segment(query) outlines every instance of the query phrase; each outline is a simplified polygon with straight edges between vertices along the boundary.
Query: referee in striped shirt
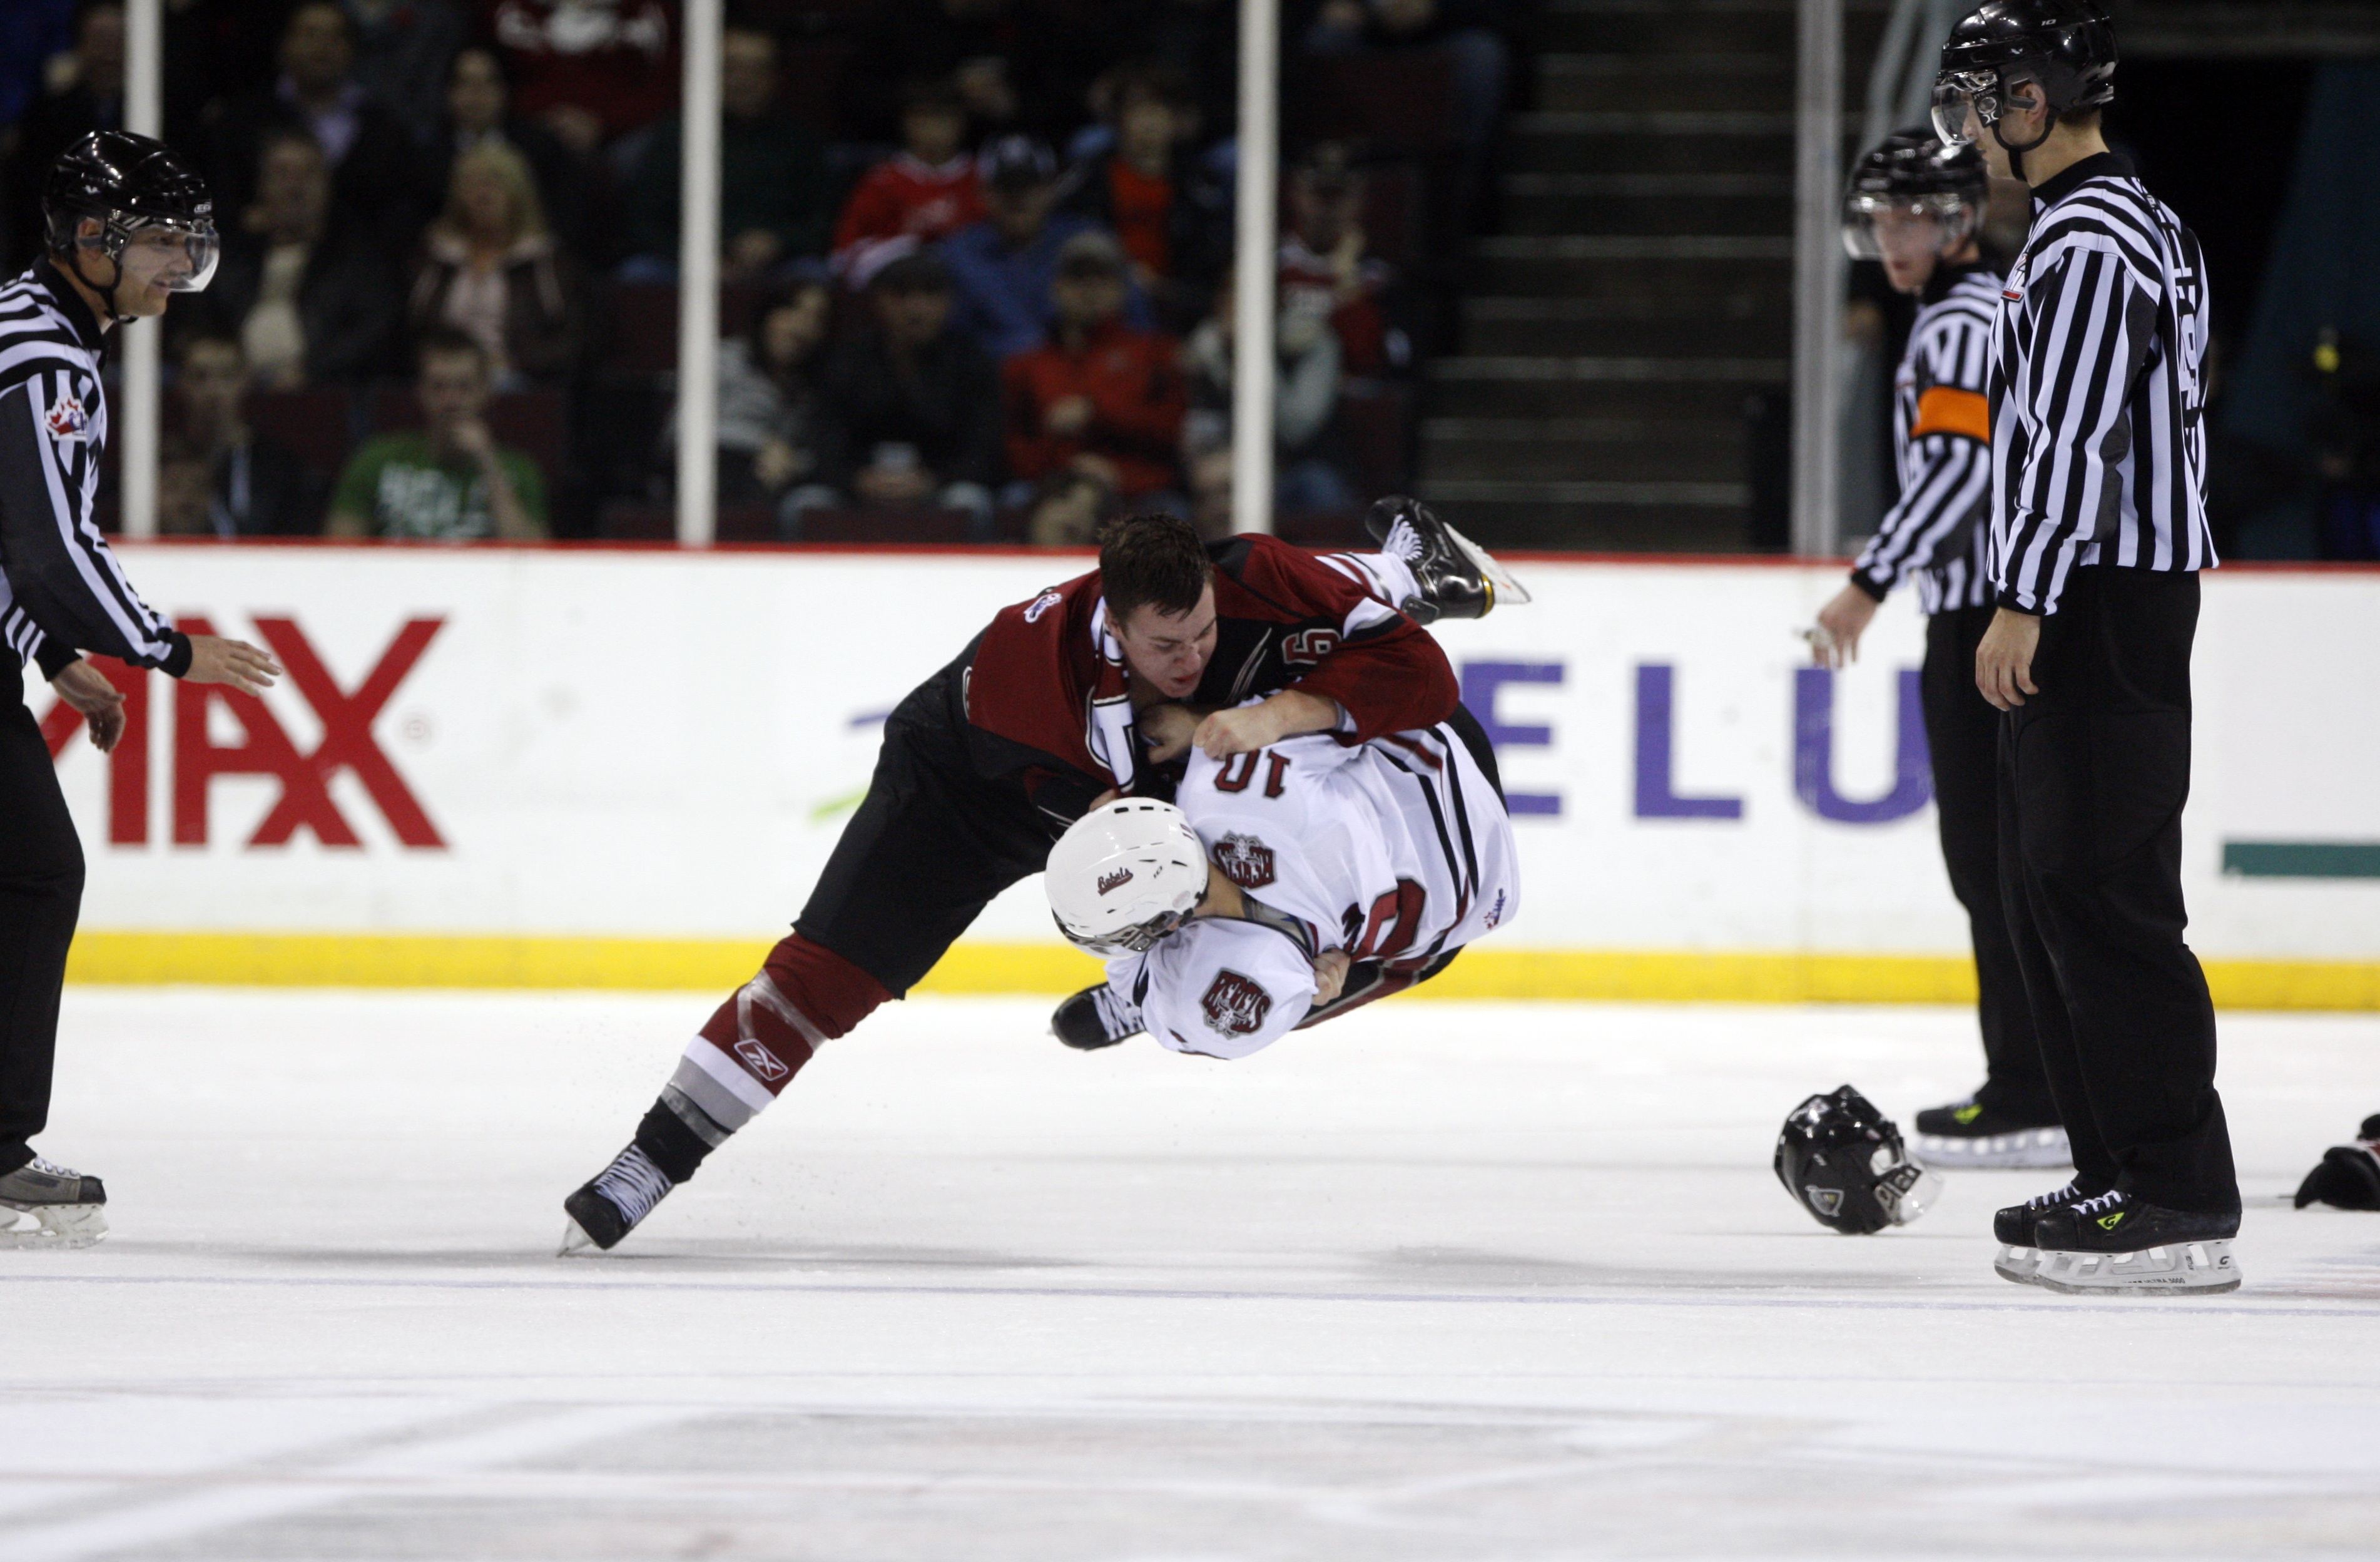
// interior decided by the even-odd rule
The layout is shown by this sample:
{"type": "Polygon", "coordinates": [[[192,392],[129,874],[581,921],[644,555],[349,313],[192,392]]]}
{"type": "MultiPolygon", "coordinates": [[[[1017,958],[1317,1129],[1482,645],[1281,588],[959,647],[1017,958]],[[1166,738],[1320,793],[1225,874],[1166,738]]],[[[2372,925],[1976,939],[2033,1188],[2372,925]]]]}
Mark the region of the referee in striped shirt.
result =
{"type": "Polygon", "coordinates": [[[1991,478],[1987,384],[2002,278],[1983,256],[1976,236],[1989,201],[1985,163],[1973,147],[1949,148],[1930,126],[1895,133],[1860,159],[1844,200],[1843,241],[1854,259],[1880,261],[1889,285],[1922,302],[1894,381],[1894,439],[1901,493],[1854,564],[1849,582],[1819,613],[1812,647],[1818,665],[1837,667],[1855,657],[1858,642],[1888,592],[1911,582],[1928,620],[1920,689],[1942,852],[1952,891],[1969,917],[1986,1072],[1984,1085],[1964,1101],[1921,1110],[1915,1120],[1918,1156],[1940,1166],[2065,1166],[2070,1152],[2048,1084],[2002,901],[1998,863],[1997,764],[1999,716],[1973,687],[1973,653],[1994,615],[1985,524],[1991,478]]]}
{"type": "Polygon", "coordinates": [[[103,1184],[35,1155],[29,1141],[46,1126],[60,992],[83,886],[82,853],[41,729],[23,700],[23,665],[37,665],[59,698],[85,717],[93,743],[108,751],[124,733],[123,695],[79,653],[89,650],[180,677],[260,693],[281,670],[266,653],[238,641],[176,631],[139,597],[93,518],[108,422],[100,370],[103,336],[118,323],[164,313],[171,293],[203,288],[216,262],[207,187],[157,140],[119,132],[94,132],[67,151],[49,174],[42,195],[47,252],[27,272],[0,288],[0,639],[14,654],[0,680],[0,1227],[29,1213],[41,1228],[32,1239],[77,1245],[104,1232],[103,1184]]]}
{"type": "Polygon", "coordinates": [[[2073,1152],[2076,1178],[2064,1189],[1999,1213],[2000,1274],[2059,1290],[2228,1291],[2240,1282],[2230,1251],[2241,1207],[2216,1072],[2216,1023],[2204,974],[2184,939],[2180,822],[2191,777],[2191,655],[2200,601],[2199,570],[2216,564],[2204,507],[2206,283],[2198,242],[2100,138],[2100,108],[2113,98],[2116,38],[2097,0],[1992,0],[1954,28],[1935,93],[1935,121],[1946,142],[1975,141],[1990,162],[2033,187],[2036,220],[2002,290],[1992,374],[1992,570],[1998,610],[1974,656],[1978,688],[2004,714],[1998,763],[2003,890],[2048,1076],[2073,1152]]]}

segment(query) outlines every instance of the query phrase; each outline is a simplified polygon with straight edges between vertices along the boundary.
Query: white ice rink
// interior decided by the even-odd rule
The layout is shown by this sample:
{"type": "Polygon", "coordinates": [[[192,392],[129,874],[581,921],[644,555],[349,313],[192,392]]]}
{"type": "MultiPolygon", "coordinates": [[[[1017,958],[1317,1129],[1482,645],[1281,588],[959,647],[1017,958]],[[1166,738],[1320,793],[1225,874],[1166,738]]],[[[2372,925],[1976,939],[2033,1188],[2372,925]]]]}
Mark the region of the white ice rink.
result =
{"type": "Polygon", "coordinates": [[[923,1000],[886,1010],[839,1044],[613,1257],[556,1261],[560,1199],[620,1147],[708,998],[263,995],[72,990],[49,1153],[106,1177],[115,1234],[89,1252],[0,1255],[0,1558],[771,1560],[782,1562],[1246,1562],[1628,1556],[2370,1556],[2380,1544],[2380,1215],[2289,1212],[2281,1196],[2380,1099],[2380,1019],[2226,1017],[2224,1080],[2249,1199],[2240,1293],[2199,1301],[2065,1300],[1995,1278],[1987,1212],[2057,1176],[1969,1173],[1917,1226],[1872,1239],[1837,1238],[1796,1211],[1768,1172],[1773,1132],[1802,1094],[1851,1080],[1900,1117],[1973,1082],[1972,1019],[1954,1011],[1384,1005],[1237,1065],[1171,1057],[1145,1043],[1084,1056],[1045,1037],[1041,1002],[923,1000]]]}

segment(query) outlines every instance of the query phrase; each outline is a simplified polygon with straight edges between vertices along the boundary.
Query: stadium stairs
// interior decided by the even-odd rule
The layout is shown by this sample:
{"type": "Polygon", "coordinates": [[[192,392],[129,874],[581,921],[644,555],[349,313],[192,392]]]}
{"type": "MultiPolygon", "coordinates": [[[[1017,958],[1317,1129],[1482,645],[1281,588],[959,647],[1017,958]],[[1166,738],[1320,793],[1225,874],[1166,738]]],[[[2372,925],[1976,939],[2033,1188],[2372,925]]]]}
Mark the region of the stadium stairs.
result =
{"type": "MultiPolygon", "coordinates": [[[[1737,551],[1752,546],[1750,434],[1779,409],[1790,370],[1795,14],[1793,0],[1550,0],[1538,16],[1533,107],[1508,117],[1500,162],[1502,232],[1478,242],[1460,315],[1457,350],[1430,365],[1422,427],[1421,489],[1495,545],[1633,551],[1737,551]]],[[[1885,0],[1847,0],[1846,101],[1854,101],[1886,16],[1885,0]]]]}

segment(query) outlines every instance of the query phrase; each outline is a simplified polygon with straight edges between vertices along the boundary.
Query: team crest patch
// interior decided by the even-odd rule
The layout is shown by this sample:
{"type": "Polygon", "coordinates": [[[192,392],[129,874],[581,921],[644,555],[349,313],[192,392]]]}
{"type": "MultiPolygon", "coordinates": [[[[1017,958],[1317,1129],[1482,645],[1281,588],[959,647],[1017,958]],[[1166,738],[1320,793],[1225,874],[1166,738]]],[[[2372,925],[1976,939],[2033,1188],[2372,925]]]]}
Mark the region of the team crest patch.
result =
{"type": "Polygon", "coordinates": [[[1251,1035],[1261,1028],[1273,1004],[1269,995],[1249,977],[1227,969],[1220,971],[1200,1000],[1206,1024],[1220,1035],[1231,1037],[1251,1035]]]}
{"type": "Polygon", "coordinates": [[[1243,890],[1253,891],[1275,883],[1275,851],[1257,837],[1234,833],[1225,835],[1213,848],[1215,857],[1225,876],[1243,890]]]}
{"type": "Polygon", "coordinates": [[[52,436],[58,439],[80,438],[88,429],[89,417],[79,398],[69,395],[54,403],[47,413],[46,421],[52,436]]]}
{"type": "Polygon", "coordinates": [[[1026,609],[1023,616],[1026,623],[1034,624],[1052,607],[1062,602],[1062,595],[1059,591],[1051,590],[1041,593],[1026,609]]]}
{"type": "Polygon", "coordinates": [[[792,1070],[764,1044],[756,1039],[747,1037],[737,1042],[735,1051],[763,1083],[772,1083],[789,1075],[792,1070]]]}

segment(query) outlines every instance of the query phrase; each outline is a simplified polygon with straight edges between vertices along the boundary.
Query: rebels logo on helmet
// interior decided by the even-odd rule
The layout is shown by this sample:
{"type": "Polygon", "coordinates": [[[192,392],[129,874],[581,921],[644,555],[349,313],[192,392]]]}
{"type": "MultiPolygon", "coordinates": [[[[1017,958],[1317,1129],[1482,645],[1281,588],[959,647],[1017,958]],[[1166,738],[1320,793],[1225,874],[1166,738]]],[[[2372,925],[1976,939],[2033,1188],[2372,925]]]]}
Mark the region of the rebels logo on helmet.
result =
{"type": "Polygon", "coordinates": [[[1253,980],[1241,973],[1227,969],[1219,972],[1200,1001],[1207,1026],[1221,1035],[1228,1037],[1253,1034],[1261,1028],[1273,1004],[1269,995],[1253,980]]]}
{"type": "Polygon", "coordinates": [[[1097,882],[1098,893],[1103,897],[1132,882],[1135,875],[1129,868],[1122,868],[1099,876],[1097,882]]]}
{"type": "Polygon", "coordinates": [[[1274,884],[1276,875],[1274,850],[1257,837],[1234,833],[1225,835],[1212,848],[1218,865],[1228,879],[1244,890],[1253,891],[1274,884]]]}

